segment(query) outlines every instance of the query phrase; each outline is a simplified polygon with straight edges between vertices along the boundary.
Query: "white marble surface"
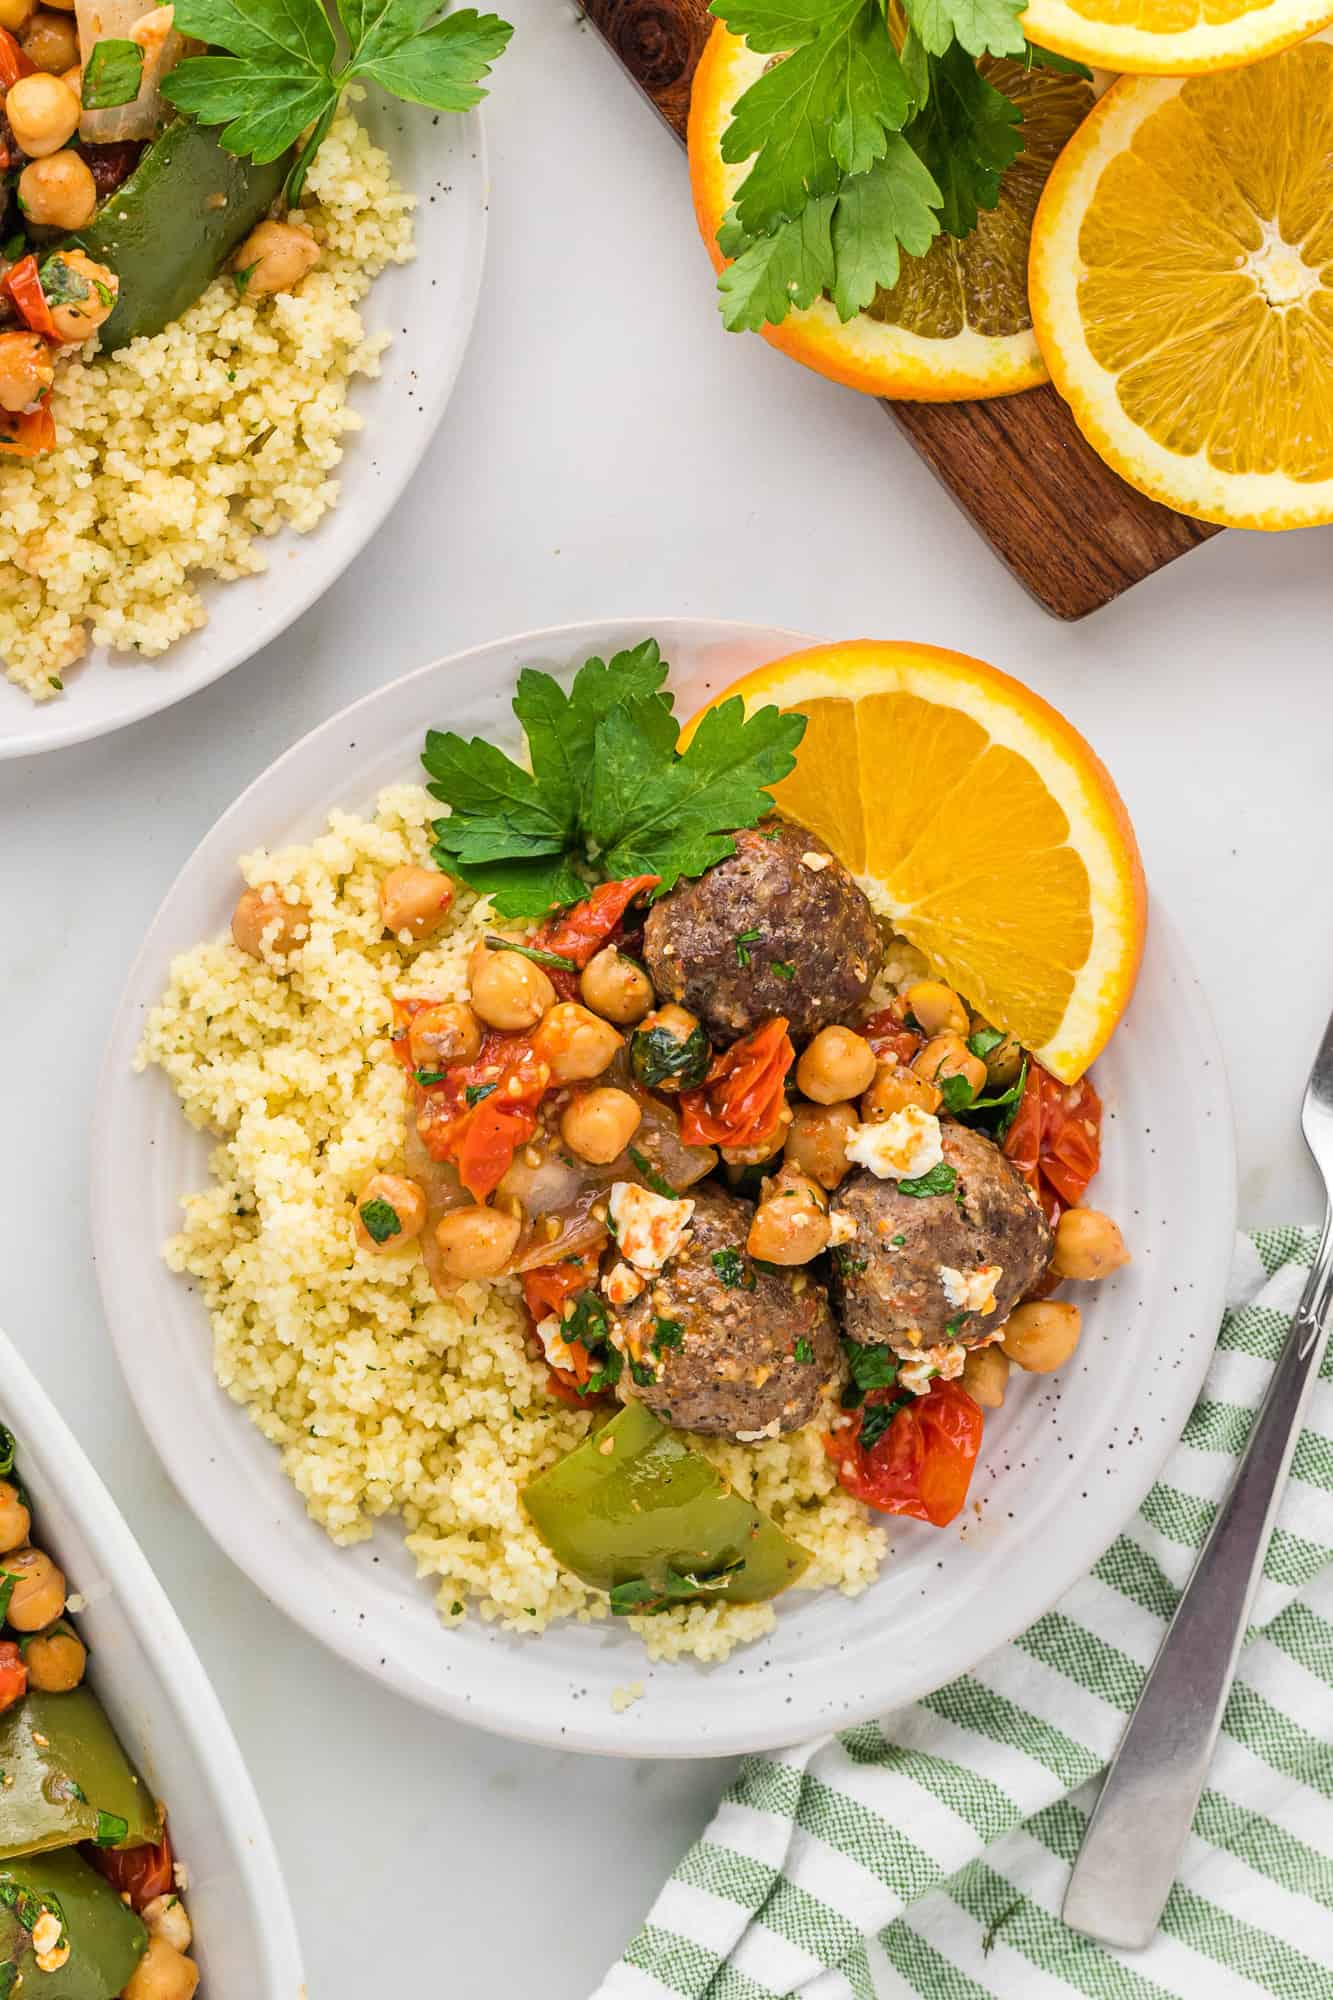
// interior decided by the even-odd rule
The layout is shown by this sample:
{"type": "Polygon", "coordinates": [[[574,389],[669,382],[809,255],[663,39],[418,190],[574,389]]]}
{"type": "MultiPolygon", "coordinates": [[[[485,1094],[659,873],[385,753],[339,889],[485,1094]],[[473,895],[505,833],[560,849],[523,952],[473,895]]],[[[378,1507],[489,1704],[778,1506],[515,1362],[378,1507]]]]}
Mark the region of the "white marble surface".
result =
{"type": "Polygon", "coordinates": [[[1228,533],[1079,627],[1058,626],[1021,595],[878,409],[719,329],[679,154],[591,34],[553,0],[514,0],[518,33],[487,112],[495,177],[490,263],[474,345],[436,447],[393,520],[334,591],[279,644],[191,702],[103,742],[0,769],[0,1046],[6,1052],[0,1168],[0,1314],[113,1487],[197,1642],[249,1755],[286,1867],[317,2000],[394,1990],[481,2000],[580,2000],[639,1917],[671,1860],[705,1819],[726,1767],[593,1763],[482,1739],[377,1693],[273,1613],[184,1513],[149,1452],[102,1332],[87,1239],[87,1121],[101,1043],[124,971],[163,888],[213,818],[286,744],[348,700],[428,658],[501,633],[588,616],[663,611],[761,619],[817,632],[915,637],[978,652],[1031,681],[1085,729],[1115,773],[1137,821],[1155,894],[1171,907],[1213,992],[1237,1104],[1243,1219],[1309,1217],[1317,1198],[1294,1124],[1303,1074],[1333,994],[1333,930],[1322,885],[1333,861],[1328,614],[1333,531],[1275,540],[1228,533]]]}

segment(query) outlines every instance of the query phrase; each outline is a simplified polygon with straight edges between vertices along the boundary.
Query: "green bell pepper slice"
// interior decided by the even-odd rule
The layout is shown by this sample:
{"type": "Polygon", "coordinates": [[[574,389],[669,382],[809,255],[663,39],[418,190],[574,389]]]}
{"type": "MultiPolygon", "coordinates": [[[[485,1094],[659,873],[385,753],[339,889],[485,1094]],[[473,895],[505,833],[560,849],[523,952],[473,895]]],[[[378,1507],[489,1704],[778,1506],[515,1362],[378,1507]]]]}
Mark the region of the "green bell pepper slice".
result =
{"type": "Polygon", "coordinates": [[[734,1491],[711,1463],[639,1403],[630,1403],[607,1424],[525,1488],[522,1498],[537,1531],[563,1566],[594,1587],[609,1592],[615,1612],[652,1612],[674,1601],[721,1598],[736,1602],[767,1601],[799,1578],[811,1557],[765,1514],[734,1491]]]}
{"type": "Polygon", "coordinates": [[[133,173],[104,200],[91,223],[67,240],[116,273],[120,284],[116,306],[98,331],[102,351],[114,351],[140,335],[154,335],[197,300],[233,250],[267,212],[280,191],[291,163],[291,152],[261,167],[222,148],[217,130],[181,117],[170,124],[143,154],[133,173]]]}
{"type": "Polygon", "coordinates": [[[156,1801],[124,1752],[96,1695],[86,1684],[66,1693],[55,1694],[32,1690],[0,1717],[0,1767],[8,1781],[0,1795],[0,1865],[12,1858],[92,1841],[110,1847],[131,1847],[160,1842],[163,1819],[156,1801]]]}
{"type": "Polygon", "coordinates": [[[0,1861],[0,2000],[95,2000],[110,2000],[122,1993],[147,1948],[148,1934],[140,1918],[124,1905],[111,1885],[77,1853],[67,1850],[22,1860],[0,1861]],[[36,1964],[32,1931],[45,1913],[58,1920],[62,1931],[57,1950],[68,1944],[68,1958],[52,1971],[42,1971],[36,1964]]]}

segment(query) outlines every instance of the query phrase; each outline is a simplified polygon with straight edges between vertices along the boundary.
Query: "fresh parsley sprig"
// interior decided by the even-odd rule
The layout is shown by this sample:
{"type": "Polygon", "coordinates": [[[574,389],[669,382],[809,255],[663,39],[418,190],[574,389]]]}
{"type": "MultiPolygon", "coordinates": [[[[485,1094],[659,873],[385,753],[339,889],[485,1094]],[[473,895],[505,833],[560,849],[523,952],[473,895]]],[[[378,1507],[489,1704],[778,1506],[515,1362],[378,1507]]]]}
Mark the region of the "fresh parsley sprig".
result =
{"type": "Polygon", "coordinates": [[[773,807],[769,790],[792,770],[806,719],[766,706],[748,719],[738,696],[709,711],[682,754],[671,696],[664,691],[667,669],[654,639],[605,661],[593,657],[580,669],[568,693],[549,675],[531,668],[520,673],[512,708],[526,735],[531,768],[527,771],[486,740],[430,731],[423,756],[432,794],[451,807],[450,816],[433,823],[438,865],[489,897],[504,917],[533,917],[583,898],[593,882],[656,874],[664,891],[683,876],[696,876],[734,851],[733,830],[752,826],[773,807]]]}
{"type": "Polygon", "coordinates": [[[290,173],[284,194],[290,205],[298,200],[308,168],[331,124],[344,86],[357,79],[377,83],[395,96],[439,110],[465,112],[487,94],[479,85],[510,40],[511,24],[469,8],[443,15],[439,0],[336,0],[348,47],[342,52],[322,0],[176,0],[175,25],[181,32],[210,44],[211,53],[182,61],[162,83],[162,94],[178,108],[208,125],[222,125],[221,143],[228,151],[263,164],[280,158],[308,127],[314,127],[290,173]]]}
{"type": "Polygon", "coordinates": [[[825,293],[846,322],[899,280],[902,254],[922,256],[940,231],[961,237],[975,228],[978,210],[996,206],[1002,174],[1022,148],[1018,108],[976,66],[982,56],[1049,60],[1026,42],[1020,22],[1025,0],[903,0],[900,41],[891,33],[884,0],[713,0],[711,11],[758,53],[779,57],[737,100],[720,148],[727,163],[753,162],[718,233],[719,247],[730,261],[718,280],[724,323],[733,331],[777,323],[825,293]]]}

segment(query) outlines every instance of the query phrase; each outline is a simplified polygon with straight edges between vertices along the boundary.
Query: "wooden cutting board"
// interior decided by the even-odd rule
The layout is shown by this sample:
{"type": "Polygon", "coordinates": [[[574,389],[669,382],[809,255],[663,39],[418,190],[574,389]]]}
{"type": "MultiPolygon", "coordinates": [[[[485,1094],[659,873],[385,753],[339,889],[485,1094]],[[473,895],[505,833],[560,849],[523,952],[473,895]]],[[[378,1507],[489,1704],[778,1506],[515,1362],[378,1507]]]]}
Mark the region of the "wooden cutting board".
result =
{"type": "MultiPolygon", "coordinates": [[[[1006,566],[1049,612],[1063,619],[1079,619],[1218,532],[1217,528],[1175,513],[1131,489],[1095,455],[1052,388],[1045,386],[1020,395],[977,402],[938,404],[881,401],[1006,566]]],[[[692,75],[714,22],[705,0],[580,0],[584,13],[678,138],[684,140],[692,75]]]]}

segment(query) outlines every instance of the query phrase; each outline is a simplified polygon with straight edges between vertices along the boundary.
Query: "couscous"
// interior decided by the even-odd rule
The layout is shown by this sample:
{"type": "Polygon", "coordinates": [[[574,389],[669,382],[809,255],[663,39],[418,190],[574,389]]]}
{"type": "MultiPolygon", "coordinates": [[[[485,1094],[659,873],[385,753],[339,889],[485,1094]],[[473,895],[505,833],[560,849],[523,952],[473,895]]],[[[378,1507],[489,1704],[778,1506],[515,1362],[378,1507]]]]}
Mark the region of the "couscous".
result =
{"type": "Polygon", "coordinates": [[[729,704],[681,754],[655,645],[587,663],[569,690],[528,669],[513,705],[530,738],[527,768],[480,741],[430,732],[423,760],[444,815],[414,786],[383,793],[372,820],[336,813],[311,846],[246,857],[230,935],[179,958],[138,1057],[167,1071],[192,1122],[219,1135],[212,1188],[190,1197],[168,1261],[200,1281],[213,1321],[217,1376],[278,1445],[311,1513],[342,1541],[394,1510],[448,1620],[468,1610],[530,1632],[561,1616],[627,1618],[657,1656],[714,1659],[771,1627],[773,1598],[794,1585],[864,1589],[884,1556],[883,1512],[944,1528],[963,1511],[987,1410],[1004,1401],[1011,1368],[1045,1374],[1070,1358],[1081,1334],[1079,1307],[1047,1296],[1059,1281],[1102,1278],[1128,1255],[1113,1220],[1079,1204],[1097,1165],[1100,1104],[1088,1079],[1063,1087],[892,935],[831,846],[772,806],[806,724],[801,714],[729,704]]]}

